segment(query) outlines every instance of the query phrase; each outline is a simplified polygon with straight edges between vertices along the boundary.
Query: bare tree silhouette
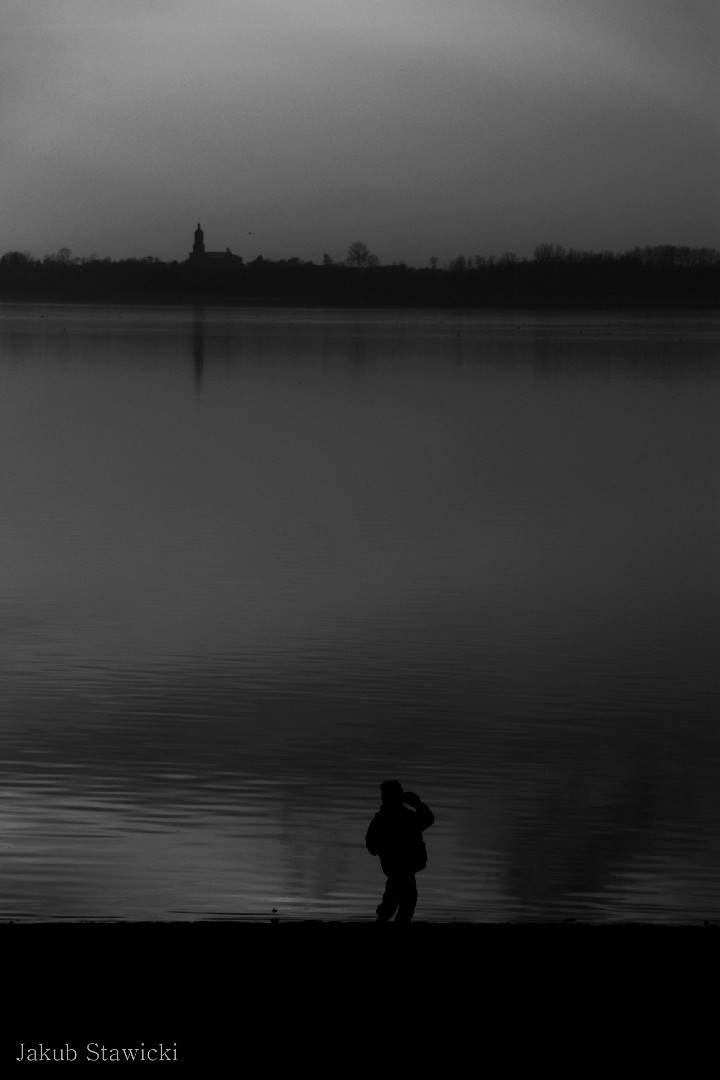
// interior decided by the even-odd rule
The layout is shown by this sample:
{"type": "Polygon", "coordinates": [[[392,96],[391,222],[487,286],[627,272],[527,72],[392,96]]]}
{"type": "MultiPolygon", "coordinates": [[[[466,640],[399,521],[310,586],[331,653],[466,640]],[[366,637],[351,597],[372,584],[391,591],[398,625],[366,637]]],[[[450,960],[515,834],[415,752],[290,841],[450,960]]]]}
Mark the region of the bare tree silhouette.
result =
{"type": "Polygon", "coordinates": [[[371,253],[367,246],[362,242],[358,240],[350,244],[346,261],[350,265],[360,268],[378,265],[379,261],[378,257],[371,253]]]}

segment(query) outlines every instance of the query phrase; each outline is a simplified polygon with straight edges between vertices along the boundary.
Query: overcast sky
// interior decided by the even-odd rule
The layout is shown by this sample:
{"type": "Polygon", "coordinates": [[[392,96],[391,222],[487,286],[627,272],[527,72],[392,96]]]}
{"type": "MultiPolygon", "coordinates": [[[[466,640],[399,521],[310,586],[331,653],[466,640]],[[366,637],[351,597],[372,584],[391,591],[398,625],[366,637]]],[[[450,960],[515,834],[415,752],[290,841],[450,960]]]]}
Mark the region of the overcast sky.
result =
{"type": "Polygon", "coordinates": [[[720,247],[720,10],[716,0],[0,0],[0,252],[19,248],[39,257],[66,245],[77,255],[187,257],[199,216],[209,249],[229,247],[244,257],[344,258],[350,241],[361,238],[382,260],[426,265],[430,256],[529,254],[540,241],[593,250],[665,243],[720,247]]]}

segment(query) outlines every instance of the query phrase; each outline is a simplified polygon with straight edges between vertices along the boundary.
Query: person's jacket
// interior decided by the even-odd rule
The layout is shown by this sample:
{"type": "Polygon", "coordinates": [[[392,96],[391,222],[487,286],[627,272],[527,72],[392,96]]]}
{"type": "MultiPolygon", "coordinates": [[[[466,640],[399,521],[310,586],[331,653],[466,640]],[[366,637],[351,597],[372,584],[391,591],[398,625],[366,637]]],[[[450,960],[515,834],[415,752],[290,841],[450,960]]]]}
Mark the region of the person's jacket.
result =
{"type": "Polygon", "coordinates": [[[427,861],[427,852],[422,836],[423,831],[434,823],[434,815],[428,807],[417,797],[412,808],[404,804],[390,807],[382,806],[371,822],[366,834],[365,843],[368,850],[372,855],[379,855],[382,868],[385,874],[393,874],[401,872],[415,873],[425,868],[427,861]]]}

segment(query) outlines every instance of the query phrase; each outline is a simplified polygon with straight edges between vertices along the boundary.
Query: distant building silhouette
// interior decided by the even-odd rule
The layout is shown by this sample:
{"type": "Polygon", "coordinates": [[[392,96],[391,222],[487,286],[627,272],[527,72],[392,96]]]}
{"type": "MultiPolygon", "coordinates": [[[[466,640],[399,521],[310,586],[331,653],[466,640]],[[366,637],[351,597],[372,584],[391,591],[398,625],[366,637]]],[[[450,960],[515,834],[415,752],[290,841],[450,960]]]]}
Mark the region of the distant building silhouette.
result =
{"type": "Polygon", "coordinates": [[[194,233],[194,239],[193,248],[189,255],[190,260],[196,263],[219,262],[242,262],[242,257],[233,254],[228,247],[223,251],[207,251],[205,248],[203,231],[199,222],[194,233]]]}

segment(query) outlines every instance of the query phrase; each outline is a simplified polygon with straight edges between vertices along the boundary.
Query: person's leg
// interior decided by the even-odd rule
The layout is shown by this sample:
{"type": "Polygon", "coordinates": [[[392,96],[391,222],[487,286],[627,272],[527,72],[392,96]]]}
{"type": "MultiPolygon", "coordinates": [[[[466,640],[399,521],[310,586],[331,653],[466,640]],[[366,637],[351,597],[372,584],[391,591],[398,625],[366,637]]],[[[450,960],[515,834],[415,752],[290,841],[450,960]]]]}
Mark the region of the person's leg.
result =
{"type": "Polygon", "coordinates": [[[396,880],[393,876],[388,875],[384,894],[381,902],[376,909],[378,921],[385,922],[392,918],[398,908],[399,900],[399,895],[396,880]]]}
{"type": "Polygon", "coordinates": [[[399,878],[396,886],[397,890],[399,909],[395,921],[399,923],[409,924],[411,922],[418,898],[415,875],[414,873],[408,873],[399,878]]]}

